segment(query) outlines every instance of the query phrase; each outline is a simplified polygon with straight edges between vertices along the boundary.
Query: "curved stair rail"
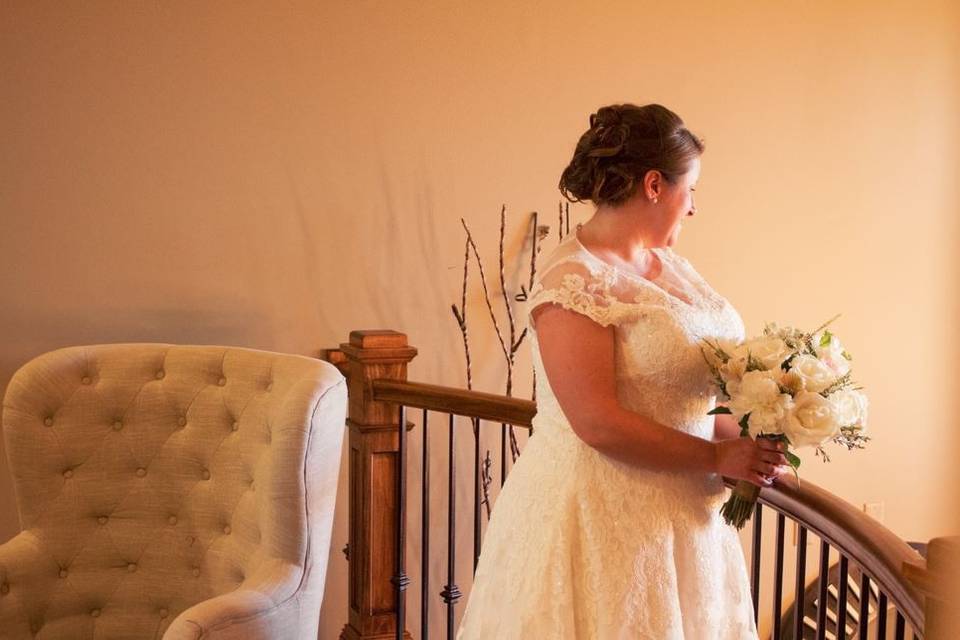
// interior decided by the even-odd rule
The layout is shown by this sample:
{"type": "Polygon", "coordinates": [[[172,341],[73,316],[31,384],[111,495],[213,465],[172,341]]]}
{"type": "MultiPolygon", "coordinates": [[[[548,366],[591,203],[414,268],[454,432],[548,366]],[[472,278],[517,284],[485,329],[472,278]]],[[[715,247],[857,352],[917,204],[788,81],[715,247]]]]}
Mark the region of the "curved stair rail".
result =
{"type": "MultiPolygon", "coordinates": [[[[531,401],[499,395],[406,381],[406,367],[416,354],[403,333],[379,330],[350,332],[350,341],[322,356],[339,367],[349,381],[349,540],[343,551],[349,563],[348,620],[340,636],[341,640],[378,639],[388,636],[413,639],[406,626],[406,592],[411,583],[406,571],[407,460],[412,430],[419,426],[423,458],[429,460],[428,430],[446,426],[448,443],[447,504],[447,583],[437,592],[421,579],[420,638],[429,638],[428,609],[439,593],[441,606],[446,606],[446,637],[454,638],[454,611],[461,594],[455,581],[454,548],[457,509],[453,491],[458,473],[453,454],[456,437],[474,437],[473,502],[474,571],[481,544],[480,431],[485,427],[500,425],[501,461],[507,457],[507,436],[510,426],[531,429],[537,406],[531,401]],[[408,419],[418,409],[419,425],[408,419]],[[438,412],[444,419],[427,419],[438,412]]],[[[845,501],[805,479],[799,485],[781,484],[762,489],[752,521],[751,586],[757,619],[764,540],[762,521],[765,510],[773,511],[777,520],[773,544],[774,567],[772,640],[851,638],[925,637],[922,593],[903,574],[904,565],[924,565],[922,557],[892,532],[845,501]],[[793,589],[783,589],[786,520],[796,523],[796,568],[793,589]],[[808,586],[806,564],[808,532],[820,539],[818,576],[808,586]],[[782,610],[783,597],[792,593],[795,601],[782,610]]],[[[429,465],[423,465],[421,481],[422,573],[425,577],[430,548],[429,465]]],[[[502,461],[500,481],[504,482],[508,469],[502,461]]]]}

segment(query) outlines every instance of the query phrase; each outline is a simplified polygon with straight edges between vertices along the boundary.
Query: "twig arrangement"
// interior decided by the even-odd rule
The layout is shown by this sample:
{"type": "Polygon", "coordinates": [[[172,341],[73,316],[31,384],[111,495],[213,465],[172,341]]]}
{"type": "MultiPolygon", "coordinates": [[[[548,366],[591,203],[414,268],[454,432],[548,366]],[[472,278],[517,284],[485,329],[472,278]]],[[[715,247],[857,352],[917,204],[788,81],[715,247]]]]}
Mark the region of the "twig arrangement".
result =
{"type": "MultiPolygon", "coordinates": [[[[451,309],[461,332],[466,362],[467,388],[472,390],[472,362],[470,350],[466,300],[471,252],[476,262],[486,305],[505,360],[507,371],[505,395],[512,396],[513,386],[513,371],[516,354],[527,335],[527,327],[518,332],[511,298],[507,291],[505,272],[506,265],[504,248],[506,225],[506,205],[502,205],[500,215],[498,258],[500,291],[506,311],[507,324],[505,333],[495,312],[490,290],[487,284],[483,261],[468,225],[462,217],[461,222],[466,235],[463,275],[460,305],[452,304],[451,309]]],[[[530,237],[531,250],[528,285],[521,284],[519,293],[513,296],[513,301],[520,303],[525,302],[535,282],[537,257],[541,249],[541,242],[549,233],[549,226],[539,226],[537,211],[531,214],[530,237]]],[[[482,502],[485,506],[488,520],[491,512],[488,487],[492,482],[491,472],[492,463],[488,449],[481,469],[483,497],[482,502]]],[[[513,425],[504,425],[509,437],[512,462],[516,462],[520,452],[513,425]]],[[[560,205],[560,233],[563,234],[564,208],[560,205]]],[[[566,208],[566,229],[569,234],[569,204],[566,208]]],[[[474,422],[474,437],[478,437],[479,423],[474,422]]],[[[536,382],[534,377],[533,399],[536,400],[535,386],[536,382]]]]}

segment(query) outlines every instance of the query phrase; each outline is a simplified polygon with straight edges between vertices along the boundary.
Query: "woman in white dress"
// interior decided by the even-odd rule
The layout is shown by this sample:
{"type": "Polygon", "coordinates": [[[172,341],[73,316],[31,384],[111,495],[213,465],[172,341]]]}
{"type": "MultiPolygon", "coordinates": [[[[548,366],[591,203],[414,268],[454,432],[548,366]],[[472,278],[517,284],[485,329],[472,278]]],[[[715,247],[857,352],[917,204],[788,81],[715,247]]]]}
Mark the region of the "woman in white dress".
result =
{"type": "Polygon", "coordinates": [[[611,105],[594,113],[559,184],[562,193],[572,201],[591,200],[598,208],[591,219],[566,238],[544,262],[528,303],[539,407],[532,434],[497,499],[483,543],[475,578],[457,636],[458,640],[621,639],[662,640],[740,640],[757,638],[745,564],[737,535],[718,515],[725,494],[721,475],[765,486],[787,470],[782,453],[769,443],[737,438],[740,429],[726,416],[707,416],[717,401],[698,341],[705,337],[743,338],[744,326],[735,309],[706,283],[686,259],[673,251],[684,218],[696,212],[693,193],[699,174],[703,145],[673,112],[659,105],[611,105]]]}

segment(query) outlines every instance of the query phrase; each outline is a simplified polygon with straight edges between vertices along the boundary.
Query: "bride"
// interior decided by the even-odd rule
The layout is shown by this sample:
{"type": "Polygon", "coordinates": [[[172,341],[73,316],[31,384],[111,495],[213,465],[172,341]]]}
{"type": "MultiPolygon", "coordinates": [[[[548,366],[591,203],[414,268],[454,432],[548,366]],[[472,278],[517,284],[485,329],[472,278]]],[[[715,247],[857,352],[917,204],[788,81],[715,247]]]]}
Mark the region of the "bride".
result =
{"type": "Polygon", "coordinates": [[[602,107],[593,116],[560,180],[560,191],[571,201],[591,201],[598,207],[591,219],[566,238],[545,261],[528,303],[538,404],[533,433],[497,499],[485,537],[473,585],[457,636],[458,640],[623,639],[754,639],[756,631],[744,560],[737,535],[718,514],[725,495],[721,475],[766,486],[787,470],[785,458],[775,444],[738,437],[739,429],[727,415],[708,416],[716,401],[699,343],[702,338],[743,339],[744,326],[736,310],[706,282],[686,259],[673,251],[684,219],[695,214],[694,194],[703,146],[677,115],[661,105],[602,107]]]}

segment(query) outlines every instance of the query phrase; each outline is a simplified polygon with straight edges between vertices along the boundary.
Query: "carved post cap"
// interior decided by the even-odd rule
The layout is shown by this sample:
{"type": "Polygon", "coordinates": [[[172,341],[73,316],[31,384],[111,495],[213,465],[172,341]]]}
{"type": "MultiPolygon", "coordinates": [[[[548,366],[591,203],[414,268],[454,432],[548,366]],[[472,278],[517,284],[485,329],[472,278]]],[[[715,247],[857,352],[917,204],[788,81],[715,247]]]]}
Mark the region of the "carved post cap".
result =
{"type": "Polygon", "coordinates": [[[353,330],[349,336],[349,344],[362,348],[391,348],[404,347],[408,346],[407,335],[393,330],[353,330]]]}
{"type": "Polygon", "coordinates": [[[349,423],[363,429],[394,429],[399,415],[397,405],[373,401],[373,380],[407,381],[407,365],[417,354],[417,349],[408,345],[406,334],[391,330],[355,330],[350,333],[349,342],[341,344],[339,350],[328,350],[328,355],[341,361],[342,365],[334,361],[348,379],[349,405],[349,423]]]}

